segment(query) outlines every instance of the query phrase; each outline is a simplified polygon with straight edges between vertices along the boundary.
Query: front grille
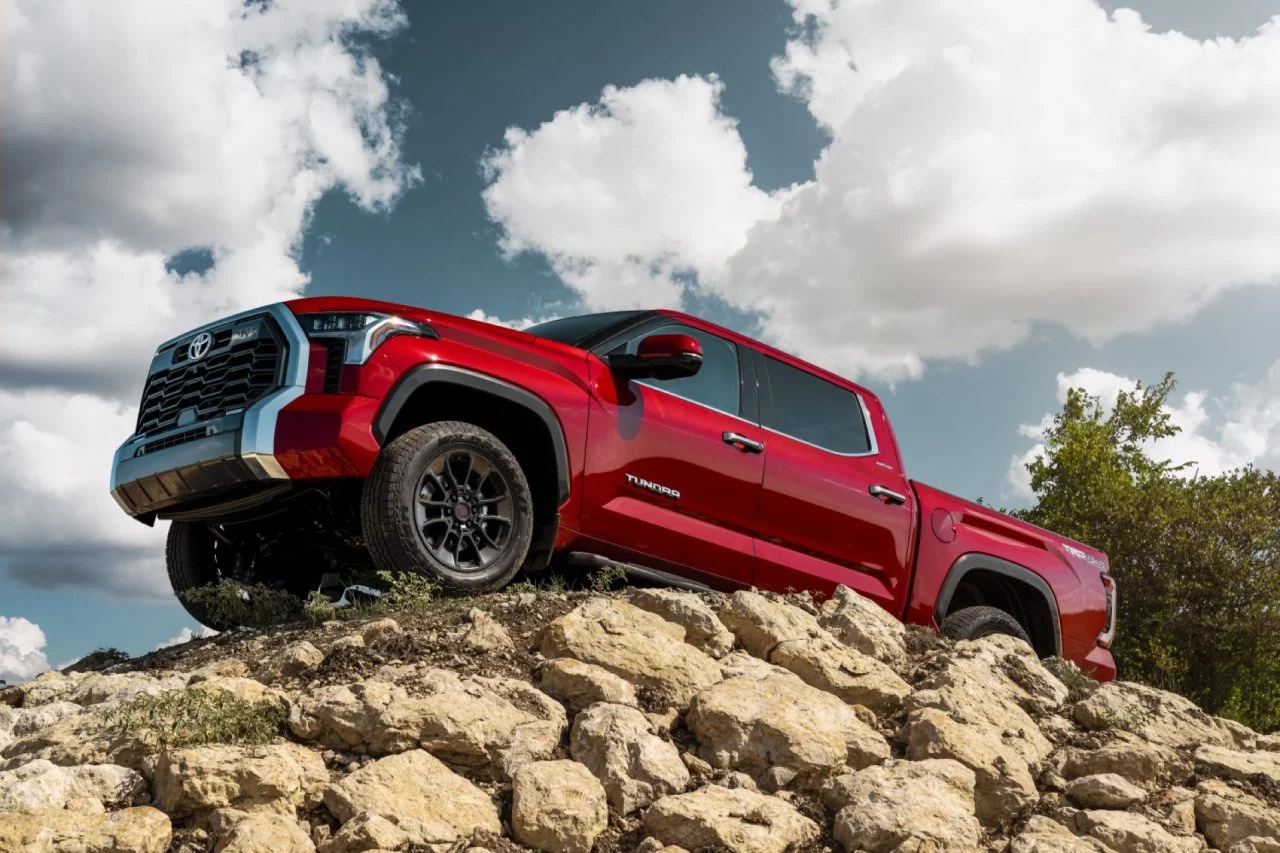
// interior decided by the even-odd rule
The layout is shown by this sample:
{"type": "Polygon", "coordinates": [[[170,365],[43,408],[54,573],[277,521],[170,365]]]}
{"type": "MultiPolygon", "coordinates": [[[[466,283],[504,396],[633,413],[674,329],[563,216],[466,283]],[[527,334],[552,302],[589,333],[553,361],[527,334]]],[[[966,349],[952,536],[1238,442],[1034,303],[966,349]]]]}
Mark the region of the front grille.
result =
{"type": "Polygon", "coordinates": [[[201,422],[250,405],[278,386],[285,357],[285,348],[273,321],[264,316],[212,331],[213,342],[204,357],[191,359],[189,345],[194,335],[180,341],[170,350],[169,366],[150,374],[143,393],[136,434],[142,437],[201,422]]]}
{"type": "Polygon", "coordinates": [[[341,381],[346,345],[344,341],[330,341],[325,343],[327,354],[324,382],[324,393],[338,393],[341,389],[341,381]]]}
{"type": "Polygon", "coordinates": [[[163,437],[146,443],[135,451],[134,456],[140,456],[160,450],[169,448],[211,435],[214,428],[202,426],[163,437]]]}

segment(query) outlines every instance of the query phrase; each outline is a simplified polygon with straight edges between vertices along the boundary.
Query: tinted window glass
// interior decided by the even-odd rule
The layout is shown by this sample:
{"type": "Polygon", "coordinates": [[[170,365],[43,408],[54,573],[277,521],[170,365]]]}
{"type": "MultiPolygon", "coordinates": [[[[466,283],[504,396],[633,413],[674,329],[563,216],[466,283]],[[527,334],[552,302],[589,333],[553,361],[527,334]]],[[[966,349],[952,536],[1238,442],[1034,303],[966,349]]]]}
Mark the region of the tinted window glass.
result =
{"type": "Polygon", "coordinates": [[[529,333],[570,345],[578,345],[602,330],[635,317],[643,313],[639,311],[616,311],[562,318],[538,324],[525,329],[529,333]]]}
{"type": "Polygon", "coordinates": [[[854,394],[823,379],[765,356],[765,362],[772,402],[763,414],[763,424],[776,431],[828,450],[844,454],[865,453],[870,450],[870,443],[860,402],[854,394]]]}
{"type": "Polygon", "coordinates": [[[678,324],[671,324],[650,330],[634,338],[615,350],[635,354],[640,341],[645,337],[655,334],[684,334],[693,337],[701,344],[703,351],[703,363],[698,373],[693,376],[667,380],[649,379],[635,380],[641,384],[650,385],[681,397],[738,416],[740,409],[740,378],[736,347],[733,343],[702,331],[678,324]]]}

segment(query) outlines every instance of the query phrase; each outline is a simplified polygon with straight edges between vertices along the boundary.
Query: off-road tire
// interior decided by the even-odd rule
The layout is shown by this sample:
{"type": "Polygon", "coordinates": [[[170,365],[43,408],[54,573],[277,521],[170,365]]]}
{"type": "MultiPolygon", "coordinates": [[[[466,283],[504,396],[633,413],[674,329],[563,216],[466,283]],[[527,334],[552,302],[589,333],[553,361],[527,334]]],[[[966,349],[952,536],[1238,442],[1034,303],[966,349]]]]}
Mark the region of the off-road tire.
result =
{"type": "Polygon", "coordinates": [[[173,521],[170,525],[166,542],[166,565],[173,592],[186,611],[201,624],[220,632],[236,626],[224,623],[213,617],[199,601],[187,601],[185,593],[200,587],[217,583],[221,578],[215,562],[213,536],[206,525],[194,522],[173,521]]]}
{"type": "Polygon", "coordinates": [[[496,436],[472,424],[455,421],[442,421],[419,426],[402,434],[384,447],[362,489],[361,520],[368,551],[376,567],[382,571],[416,573],[436,578],[447,591],[475,593],[494,591],[506,585],[525,563],[534,531],[533,497],[527,479],[516,457],[496,436]],[[469,573],[456,572],[434,557],[416,528],[415,513],[419,481],[430,465],[447,453],[463,451],[480,454],[506,478],[513,505],[512,526],[500,557],[493,564],[469,573]]]}
{"type": "Polygon", "coordinates": [[[989,606],[971,606],[959,610],[945,617],[941,626],[942,634],[955,640],[970,640],[995,634],[1002,634],[1015,637],[1031,645],[1031,641],[1026,631],[1014,617],[1001,609],[989,606]]]}

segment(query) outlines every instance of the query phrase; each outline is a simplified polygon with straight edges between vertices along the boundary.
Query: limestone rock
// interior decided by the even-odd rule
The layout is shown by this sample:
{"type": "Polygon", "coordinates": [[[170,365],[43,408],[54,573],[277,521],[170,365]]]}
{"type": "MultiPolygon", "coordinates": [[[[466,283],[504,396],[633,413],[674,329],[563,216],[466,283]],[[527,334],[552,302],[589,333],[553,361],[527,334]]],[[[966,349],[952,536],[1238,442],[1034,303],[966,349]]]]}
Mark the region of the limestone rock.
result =
{"type": "Polygon", "coordinates": [[[480,830],[498,834],[502,831],[497,808],[486,794],[465,778],[456,774],[425,750],[412,750],[371,762],[326,788],[323,795],[325,806],[341,821],[346,822],[365,812],[385,818],[408,835],[410,844],[450,846],[480,830]]]}
{"type": "Polygon", "coordinates": [[[675,745],[653,734],[646,717],[633,707],[599,702],[582,712],[575,719],[570,738],[570,754],[599,779],[603,785],[610,807],[622,814],[628,814],[667,794],[681,792],[688,786],[690,775],[675,745]]]}
{"type": "Polygon", "coordinates": [[[855,649],[895,668],[901,666],[906,658],[906,627],[888,611],[844,585],[836,587],[833,597],[823,603],[819,620],[820,625],[842,642],[855,649]]]}
{"type": "Polygon", "coordinates": [[[13,741],[0,752],[6,760],[2,766],[6,769],[14,769],[30,761],[44,759],[61,766],[72,766],[86,764],[115,764],[138,770],[143,770],[147,758],[156,752],[156,746],[145,739],[141,733],[112,724],[101,708],[94,708],[64,718],[13,741]]]}
{"type": "Polygon", "coordinates": [[[168,816],[153,808],[144,806],[108,813],[86,813],[74,810],[41,810],[18,812],[0,812],[0,853],[115,853],[120,850],[135,853],[166,853],[172,837],[172,828],[168,816]]]}
{"type": "Polygon", "coordinates": [[[291,812],[294,808],[314,801],[328,780],[328,773],[320,754],[293,743],[279,743],[256,747],[210,745],[164,752],[155,768],[154,787],[155,804],[171,816],[182,816],[223,808],[250,809],[261,808],[291,812]]]}
{"type": "Polygon", "coordinates": [[[1192,837],[1174,836],[1159,825],[1137,813],[1105,810],[1089,810],[1076,813],[1073,817],[1073,828],[1078,834],[1092,837],[1100,841],[1107,847],[1120,853],[1199,853],[1203,848],[1200,841],[1192,837]]]}
{"type": "Polygon", "coordinates": [[[641,609],[654,613],[669,621],[685,628],[685,640],[714,658],[721,658],[733,649],[734,637],[709,605],[694,593],[668,589],[636,589],[629,597],[630,602],[641,609]]]}
{"type": "Polygon", "coordinates": [[[1108,853],[1109,849],[1100,842],[1090,838],[1077,836],[1060,824],[1044,816],[1034,815],[1027,822],[1024,828],[1010,842],[1007,853],[1108,853]]]}
{"type": "Polygon", "coordinates": [[[1196,769],[1200,774],[1244,781],[1261,778],[1280,788],[1280,753],[1262,752],[1247,753],[1212,745],[1205,745],[1195,752],[1196,769]]]}
{"type": "Polygon", "coordinates": [[[530,698],[521,691],[537,692],[531,686],[508,679],[462,678],[447,670],[428,670],[417,684],[423,694],[411,697],[403,687],[376,680],[319,688],[301,695],[290,713],[289,727],[297,737],[347,752],[358,747],[373,755],[386,755],[421,746],[454,766],[481,767],[488,765],[502,776],[522,760],[545,758],[554,750],[567,724],[563,709],[547,696],[518,708],[503,692],[530,698]]]}
{"type": "Polygon", "coordinates": [[[45,760],[34,760],[9,771],[0,771],[0,812],[25,810],[78,808],[98,812],[142,802],[147,789],[146,781],[137,771],[113,765],[88,765],[62,767],[45,760]]]}
{"type": "Polygon", "coordinates": [[[293,815],[259,811],[250,813],[232,809],[221,809],[213,814],[211,822],[217,840],[214,849],[214,853],[314,853],[315,847],[310,837],[301,827],[293,815]]]}
{"type": "Polygon", "coordinates": [[[891,853],[898,850],[942,850],[960,853],[978,850],[981,828],[975,816],[974,794],[975,778],[972,771],[955,761],[943,760],[893,761],[839,777],[823,793],[829,808],[839,808],[834,825],[835,838],[848,850],[862,850],[868,853],[891,853]]]}
{"type": "Polygon", "coordinates": [[[362,634],[353,633],[338,638],[332,641],[328,647],[328,653],[332,654],[348,650],[365,649],[366,643],[362,634]]]}
{"type": "Polygon", "coordinates": [[[690,793],[670,796],[657,801],[644,813],[643,822],[645,834],[663,843],[688,850],[698,850],[712,848],[733,850],[737,853],[785,853],[816,840],[820,833],[818,826],[780,798],[742,789],[730,789],[718,786],[709,786],[690,793]]]}
{"type": "Polygon", "coordinates": [[[325,654],[309,641],[303,640],[289,644],[285,647],[270,660],[266,668],[266,677],[273,679],[284,679],[296,677],[320,665],[324,660],[325,654]]]}
{"type": "Polygon", "coordinates": [[[361,812],[349,820],[331,837],[318,845],[318,853],[360,853],[377,850],[399,850],[408,846],[411,841],[410,836],[393,823],[380,815],[369,812],[361,812]]]}
{"type": "Polygon", "coordinates": [[[1214,847],[1224,850],[1251,837],[1273,838],[1280,839],[1280,809],[1270,808],[1262,800],[1242,792],[1219,780],[1207,780],[1197,787],[1195,805],[1196,820],[1199,829],[1214,847]]]}
{"type": "Polygon", "coordinates": [[[701,757],[717,768],[740,770],[769,785],[766,773],[776,768],[788,771],[799,786],[817,788],[835,770],[845,765],[858,769],[887,760],[891,750],[883,737],[859,718],[855,710],[831,694],[809,686],[793,676],[771,674],[761,678],[733,677],[698,694],[686,718],[686,725],[699,741],[701,757]]]}
{"type": "Polygon", "coordinates": [[[371,645],[379,642],[383,642],[403,634],[403,629],[394,618],[384,617],[366,623],[363,627],[361,635],[366,644],[371,645]]]}
{"type": "Polygon", "coordinates": [[[927,708],[912,712],[903,731],[907,744],[907,757],[913,760],[932,758],[949,758],[958,761],[973,771],[976,777],[975,799],[978,817],[984,824],[999,825],[1008,821],[1039,798],[1028,760],[1024,753],[1019,737],[1006,739],[1000,729],[987,725],[961,723],[939,709],[927,708]]]}
{"type": "Polygon", "coordinates": [[[508,632],[489,612],[473,607],[467,617],[469,623],[461,638],[463,645],[475,651],[485,652],[514,651],[514,644],[508,632]]]}
{"type": "Polygon", "coordinates": [[[78,714],[82,711],[81,706],[68,702],[59,701],[26,708],[12,709],[6,706],[0,705],[0,752],[16,739],[30,735],[65,718],[78,714]]]}
{"type": "Polygon", "coordinates": [[[1146,792],[1123,777],[1116,774],[1107,773],[1079,777],[1069,782],[1066,788],[1066,796],[1079,807],[1090,809],[1124,809],[1146,799],[1146,792]]]}
{"type": "Polygon", "coordinates": [[[1063,752],[1061,771],[1067,779],[1096,774],[1116,774],[1138,785],[1148,785],[1164,778],[1184,779],[1190,775],[1192,769],[1190,764],[1184,760],[1172,749],[1153,745],[1129,733],[1117,733],[1118,737],[1112,742],[1098,749],[1088,750],[1072,748],[1063,752]]]}
{"type": "Polygon", "coordinates": [[[512,827],[515,839],[526,846],[555,853],[590,853],[597,837],[607,828],[609,815],[604,788],[587,768],[575,761],[562,760],[529,763],[517,770],[513,778],[512,827]]]}
{"type": "Polygon", "coordinates": [[[1227,853],[1280,853],[1280,840],[1273,838],[1249,837],[1238,842],[1230,847],[1227,853]]]}
{"type": "Polygon", "coordinates": [[[563,702],[571,714],[575,714],[595,702],[606,702],[630,706],[638,705],[634,688],[629,682],[605,669],[570,658],[560,658],[542,662],[535,672],[542,690],[563,702]]]}
{"type": "Polygon", "coordinates": [[[721,620],[747,652],[764,660],[770,660],[771,653],[779,643],[828,635],[813,615],[800,608],[753,591],[741,590],[733,594],[720,612],[721,620]]]}
{"type": "Polygon", "coordinates": [[[1133,732],[1152,743],[1177,748],[1195,748],[1205,744],[1233,748],[1238,745],[1235,730],[1220,719],[1208,715],[1188,700],[1175,694],[1131,682],[1111,682],[1103,685],[1073,707],[1073,714],[1077,722],[1092,730],[1101,731],[1118,729],[1133,732]]]}
{"type": "Polygon", "coordinates": [[[911,687],[887,665],[844,644],[829,635],[795,640],[784,640],[776,644],[769,656],[770,662],[792,671],[808,684],[834,694],[850,704],[861,705],[878,714],[892,714],[911,691],[911,687]]]}
{"type": "Polygon", "coordinates": [[[1267,735],[1261,735],[1256,737],[1255,748],[1260,751],[1267,751],[1280,753],[1280,732],[1267,735]]]}
{"type": "Polygon", "coordinates": [[[684,709],[698,692],[720,680],[720,669],[712,658],[683,641],[685,629],[658,616],[621,601],[609,599],[593,599],[554,621],[542,632],[538,649],[545,657],[572,657],[604,668],[642,688],[650,690],[675,707],[684,709]]]}

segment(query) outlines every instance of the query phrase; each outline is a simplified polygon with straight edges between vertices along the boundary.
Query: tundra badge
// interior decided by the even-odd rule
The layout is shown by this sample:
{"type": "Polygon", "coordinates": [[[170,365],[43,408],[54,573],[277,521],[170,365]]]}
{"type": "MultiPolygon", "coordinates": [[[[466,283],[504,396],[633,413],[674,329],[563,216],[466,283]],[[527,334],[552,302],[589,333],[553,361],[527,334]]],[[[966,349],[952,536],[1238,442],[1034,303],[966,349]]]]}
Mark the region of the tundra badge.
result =
{"type": "Polygon", "coordinates": [[[680,500],[680,492],[672,488],[649,481],[629,473],[623,473],[628,483],[675,500],[680,500]]]}

